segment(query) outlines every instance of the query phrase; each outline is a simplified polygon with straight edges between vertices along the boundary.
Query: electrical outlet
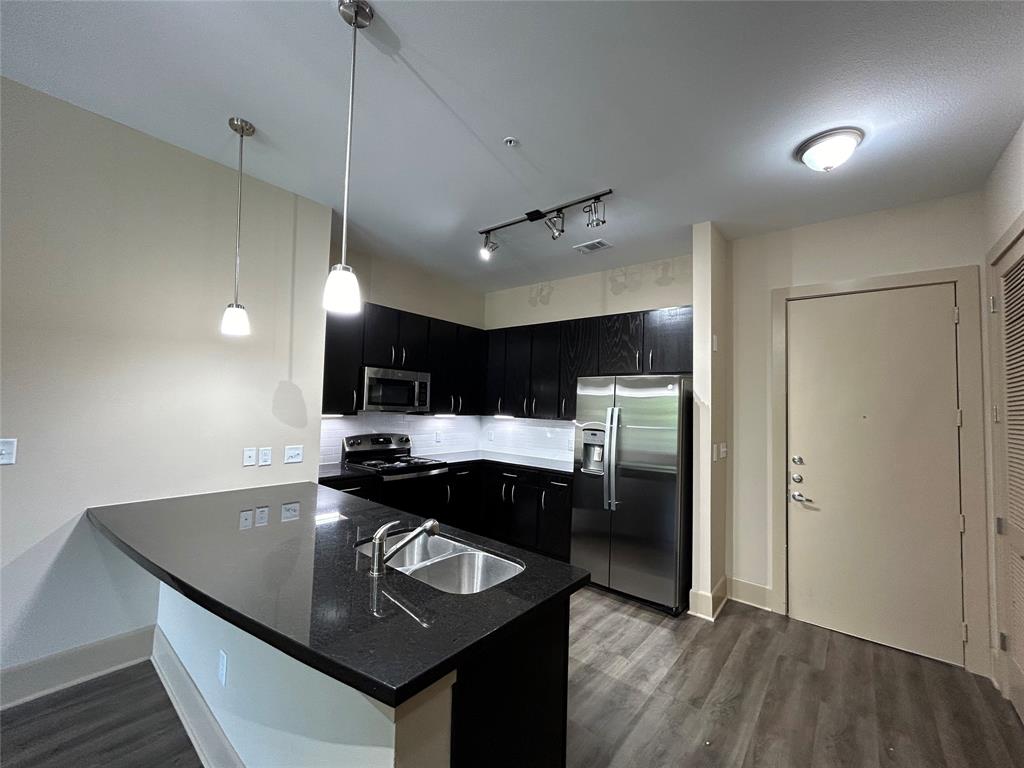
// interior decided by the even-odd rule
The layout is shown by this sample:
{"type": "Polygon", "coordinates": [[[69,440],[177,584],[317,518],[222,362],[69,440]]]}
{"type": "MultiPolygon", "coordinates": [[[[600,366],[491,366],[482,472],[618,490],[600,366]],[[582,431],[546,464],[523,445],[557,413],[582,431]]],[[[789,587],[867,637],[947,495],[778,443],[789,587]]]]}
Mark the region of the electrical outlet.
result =
{"type": "Polygon", "coordinates": [[[257,447],[248,447],[243,449],[243,467],[251,466],[255,466],[257,462],[257,447]]]}
{"type": "Polygon", "coordinates": [[[303,460],[303,445],[286,445],[284,449],[284,464],[301,463],[303,460]]]}
{"type": "Polygon", "coordinates": [[[16,463],[17,447],[17,438],[8,438],[6,439],[0,439],[0,465],[12,465],[16,463]]]}
{"type": "Polygon", "coordinates": [[[258,455],[258,466],[268,466],[272,464],[272,447],[260,447],[258,455]]]}
{"type": "Polygon", "coordinates": [[[228,657],[226,653],[223,649],[220,649],[218,653],[218,662],[217,675],[219,683],[222,687],[226,687],[228,657]]]}
{"type": "Polygon", "coordinates": [[[268,525],[269,519],[269,506],[259,506],[255,508],[255,526],[259,527],[268,525]]]}
{"type": "Polygon", "coordinates": [[[288,503],[282,504],[281,509],[281,522],[285,522],[298,519],[300,515],[301,506],[300,502],[292,502],[288,503]]]}
{"type": "Polygon", "coordinates": [[[252,528],[253,522],[253,509],[245,509],[240,512],[239,517],[239,530],[244,530],[252,528]]]}

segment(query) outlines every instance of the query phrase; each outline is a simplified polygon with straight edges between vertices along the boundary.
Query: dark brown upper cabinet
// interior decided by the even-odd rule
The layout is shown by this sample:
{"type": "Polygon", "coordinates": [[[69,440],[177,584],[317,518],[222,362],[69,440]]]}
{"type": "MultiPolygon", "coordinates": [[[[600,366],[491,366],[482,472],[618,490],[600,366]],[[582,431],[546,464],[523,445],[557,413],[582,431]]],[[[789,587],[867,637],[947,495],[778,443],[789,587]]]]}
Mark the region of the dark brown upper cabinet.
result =
{"type": "Polygon", "coordinates": [[[520,326],[506,329],[504,405],[503,412],[518,417],[530,417],[530,385],[532,332],[530,326],[520,326]]]}
{"type": "Polygon", "coordinates": [[[364,307],[364,364],[368,366],[423,371],[428,370],[429,317],[368,303],[364,307]]]}
{"type": "Polygon", "coordinates": [[[692,306],[669,308],[652,310],[645,313],[643,339],[644,344],[643,363],[644,373],[658,374],[663,373],[690,373],[693,369],[693,310],[692,306]]]}
{"type": "Polygon", "coordinates": [[[484,395],[486,382],[488,349],[486,332],[476,328],[460,325],[457,329],[457,362],[458,380],[455,394],[458,414],[465,415],[478,415],[484,413],[485,404],[484,395]]]}
{"type": "Polygon", "coordinates": [[[642,364],[644,325],[644,313],[639,312],[600,317],[599,375],[622,375],[639,374],[643,372],[642,364]]]}
{"type": "Polygon", "coordinates": [[[347,316],[328,313],[326,318],[322,414],[353,414],[361,407],[362,393],[362,368],[364,315],[347,316]]]}
{"type": "Polygon", "coordinates": [[[557,418],[574,419],[576,414],[576,398],[577,378],[598,375],[599,371],[599,348],[600,318],[586,318],[559,323],[561,333],[560,344],[560,394],[557,418]]]}
{"type": "Polygon", "coordinates": [[[530,376],[530,400],[528,404],[528,415],[535,418],[552,419],[558,418],[559,404],[559,368],[560,346],[560,323],[548,323],[532,326],[532,338],[530,376]]]}
{"type": "Polygon", "coordinates": [[[456,367],[458,360],[458,325],[447,321],[432,319],[429,325],[429,371],[431,375],[431,411],[440,414],[458,414],[457,390],[459,383],[459,372],[456,367]]]}
{"type": "Polygon", "coordinates": [[[505,329],[487,331],[487,345],[485,395],[485,400],[481,412],[485,414],[506,415],[510,413],[505,395],[506,347],[507,333],[505,329]]]}

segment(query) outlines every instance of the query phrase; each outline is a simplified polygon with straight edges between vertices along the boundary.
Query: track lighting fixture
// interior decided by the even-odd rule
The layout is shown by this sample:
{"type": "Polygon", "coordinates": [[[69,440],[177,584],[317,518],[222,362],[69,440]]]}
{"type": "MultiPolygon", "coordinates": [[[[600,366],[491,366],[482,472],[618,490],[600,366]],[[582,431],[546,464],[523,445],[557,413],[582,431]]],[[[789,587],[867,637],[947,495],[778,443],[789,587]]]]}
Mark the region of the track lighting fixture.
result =
{"type": "Polygon", "coordinates": [[[598,227],[605,224],[605,212],[603,198],[614,193],[612,189],[607,189],[600,192],[557,205],[545,210],[532,210],[514,219],[480,230],[479,234],[484,236],[484,242],[479,251],[479,257],[487,262],[499,246],[491,237],[494,232],[522,223],[543,221],[550,232],[552,241],[558,239],[565,233],[565,210],[585,205],[584,211],[588,213],[587,227],[598,227]]]}
{"type": "Polygon", "coordinates": [[[556,240],[564,234],[564,214],[560,209],[555,215],[545,220],[545,224],[551,232],[551,239],[556,240]]]}
{"type": "Polygon", "coordinates": [[[599,197],[594,199],[591,203],[584,207],[583,211],[588,214],[588,220],[586,224],[587,228],[596,228],[602,226],[606,223],[604,202],[599,197]]]}
{"type": "Polygon", "coordinates": [[[241,117],[231,117],[228,122],[229,128],[239,136],[238,189],[236,227],[236,245],[233,302],[229,304],[223,313],[220,328],[222,334],[228,336],[250,336],[250,326],[248,317],[245,307],[239,303],[240,243],[240,229],[242,198],[243,158],[244,138],[253,136],[255,132],[254,125],[241,117]]]}
{"type": "Polygon", "coordinates": [[[337,314],[354,315],[362,311],[362,299],[358,280],[352,269],[347,263],[349,190],[353,125],[353,109],[355,89],[356,46],[358,30],[369,26],[374,17],[374,11],[366,0],[339,0],[338,9],[344,21],[352,27],[352,56],[351,60],[343,198],[341,261],[331,267],[324,287],[322,303],[326,311],[337,314]]]}
{"type": "Polygon", "coordinates": [[[485,261],[489,261],[492,253],[493,253],[499,248],[499,244],[491,239],[490,232],[484,234],[484,241],[483,245],[480,249],[479,254],[480,258],[485,261]]]}

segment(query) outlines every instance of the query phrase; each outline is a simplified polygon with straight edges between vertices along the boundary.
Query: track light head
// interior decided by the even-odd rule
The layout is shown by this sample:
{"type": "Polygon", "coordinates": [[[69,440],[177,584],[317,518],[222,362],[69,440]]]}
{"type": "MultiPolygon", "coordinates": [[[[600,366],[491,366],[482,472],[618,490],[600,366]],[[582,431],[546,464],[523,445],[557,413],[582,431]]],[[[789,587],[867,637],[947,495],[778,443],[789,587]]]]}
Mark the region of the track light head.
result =
{"type": "Polygon", "coordinates": [[[596,198],[582,210],[588,214],[588,220],[586,226],[589,228],[598,228],[606,223],[604,202],[600,198],[596,198]]]}
{"type": "Polygon", "coordinates": [[[564,234],[564,215],[563,211],[559,210],[552,216],[544,221],[551,233],[551,239],[556,240],[564,234]]]}
{"type": "Polygon", "coordinates": [[[492,254],[499,248],[499,244],[491,239],[490,232],[485,235],[483,246],[480,248],[479,253],[481,260],[488,261],[490,260],[492,254]]]}

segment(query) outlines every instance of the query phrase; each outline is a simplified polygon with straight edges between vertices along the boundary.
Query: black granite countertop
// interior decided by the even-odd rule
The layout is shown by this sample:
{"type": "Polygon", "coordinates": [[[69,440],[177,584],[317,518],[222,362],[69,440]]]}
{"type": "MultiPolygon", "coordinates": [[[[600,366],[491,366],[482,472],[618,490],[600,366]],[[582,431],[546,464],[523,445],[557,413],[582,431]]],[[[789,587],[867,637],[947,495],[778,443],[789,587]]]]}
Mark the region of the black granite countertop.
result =
{"type": "Polygon", "coordinates": [[[318,478],[323,479],[356,480],[375,480],[379,479],[379,475],[372,470],[342,462],[332,462],[330,463],[321,463],[318,468],[318,478]]]}
{"type": "Polygon", "coordinates": [[[414,527],[423,519],[313,483],[298,483],[92,508],[86,512],[91,522],[125,553],[164,582],[207,610],[306,664],[394,708],[452,670],[472,654],[486,653],[488,642],[547,601],[563,599],[589,582],[589,574],[580,568],[445,526],[441,533],[524,563],[525,571],[502,583],[475,595],[448,595],[391,568],[380,580],[369,576],[369,559],[354,549],[386,521],[402,520],[402,531],[414,527]],[[240,530],[240,511],[254,509],[254,526],[240,530]],[[268,507],[266,525],[256,525],[259,507],[268,507]]]}

